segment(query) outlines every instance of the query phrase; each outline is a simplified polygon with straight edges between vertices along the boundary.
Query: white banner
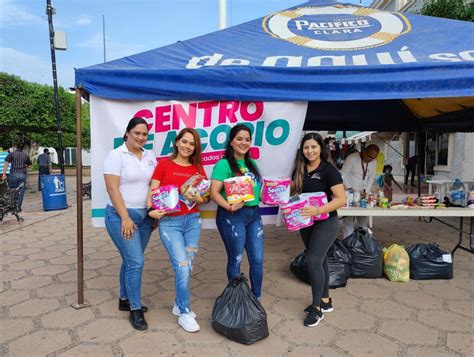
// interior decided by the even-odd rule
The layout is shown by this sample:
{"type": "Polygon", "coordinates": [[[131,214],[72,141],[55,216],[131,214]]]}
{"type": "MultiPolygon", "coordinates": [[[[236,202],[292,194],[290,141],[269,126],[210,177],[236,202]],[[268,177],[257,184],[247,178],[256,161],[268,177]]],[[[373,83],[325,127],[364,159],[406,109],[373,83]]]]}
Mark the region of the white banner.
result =
{"type": "MultiPolygon", "coordinates": [[[[145,148],[154,151],[158,160],[172,154],[174,140],[180,130],[185,127],[192,127],[199,131],[203,148],[203,162],[207,175],[211,176],[213,166],[223,155],[231,127],[238,123],[247,125],[252,131],[252,144],[251,153],[263,175],[269,177],[290,175],[302,131],[307,109],[307,102],[288,103],[284,102],[197,101],[193,102],[165,101],[122,101],[110,100],[90,95],[91,113],[91,140],[92,212],[93,226],[102,227],[107,194],[103,177],[103,163],[108,152],[121,145],[126,126],[132,117],[143,117],[149,123],[149,137],[145,148]]],[[[200,207],[203,220],[203,228],[215,227],[215,215],[216,205],[212,202],[200,207]]],[[[265,224],[276,222],[277,208],[261,206],[261,213],[265,224]]]]}

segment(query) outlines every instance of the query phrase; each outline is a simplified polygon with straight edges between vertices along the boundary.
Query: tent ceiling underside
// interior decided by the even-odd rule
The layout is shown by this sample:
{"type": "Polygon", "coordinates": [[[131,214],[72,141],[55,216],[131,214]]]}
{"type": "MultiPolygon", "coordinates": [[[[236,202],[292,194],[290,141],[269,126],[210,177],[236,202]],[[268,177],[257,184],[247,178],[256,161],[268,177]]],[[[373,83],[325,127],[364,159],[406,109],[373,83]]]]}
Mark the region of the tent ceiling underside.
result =
{"type": "Polygon", "coordinates": [[[304,130],[345,130],[374,131],[416,131],[427,130],[451,132],[474,132],[474,97],[468,97],[464,100],[456,99],[460,109],[449,104],[452,98],[445,98],[414,100],[407,104],[405,100],[344,101],[318,102],[309,102],[304,130]],[[421,109],[417,113],[416,108],[424,108],[425,100],[429,109],[424,112],[425,116],[421,116],[421,109]],[[448,107],[455,110],[449,112],[448,107]]]}

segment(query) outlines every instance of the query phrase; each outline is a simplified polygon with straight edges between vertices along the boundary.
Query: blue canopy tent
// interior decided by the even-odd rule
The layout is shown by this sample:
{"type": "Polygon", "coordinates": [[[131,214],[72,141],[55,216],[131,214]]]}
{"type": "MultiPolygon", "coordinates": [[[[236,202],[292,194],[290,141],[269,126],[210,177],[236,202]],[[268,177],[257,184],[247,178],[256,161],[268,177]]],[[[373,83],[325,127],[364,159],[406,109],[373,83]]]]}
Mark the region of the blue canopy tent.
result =
{"type": "Polygon", "coordinates": [[[429,128],[447,131],[474,131],[474,23],[382,11],[341,3],[313,1],[249,22],[192,39],[102,64],[76,70],[76,86],[93,95],[120,100],[252,100],[275,101],[310,101],[305,129],[334,130],[348,130],[409,131],[429,128]]]}
{"type": "Polygon", "coordinates": [[[80,95],[92,95],[117,100],[239,100],[266,101],[309,101],[304,129],[310,130],[419,131],[429,129],[447,131],[474,131],[474,23],[387,12],[336,2],[311,1],[243,24],[146,52],[86,68],[76,69],[78,145],[77,169],[78,277],[79,292],[77,308],[84,306],[83,292],[82,235],[82,175],[81,156],[80,95]]]}

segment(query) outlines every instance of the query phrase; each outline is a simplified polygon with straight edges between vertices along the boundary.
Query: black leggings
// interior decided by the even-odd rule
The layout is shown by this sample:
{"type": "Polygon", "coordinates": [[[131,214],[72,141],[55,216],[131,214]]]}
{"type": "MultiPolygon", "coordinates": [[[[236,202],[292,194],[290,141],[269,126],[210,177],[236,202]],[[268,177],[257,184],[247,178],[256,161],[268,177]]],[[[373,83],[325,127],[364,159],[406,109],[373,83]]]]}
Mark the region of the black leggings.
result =
{"type": "Polygon", "coordinates": [[[339,221],[337,216],[321,221],[315,221],[314,225],[300,230],[301,237],[307,251],[307,258],[312,294],[312,306],[320,306],[321,297],[329,298],[329,271],[327,259],[327,253],[330,248],[336,239],[339,228],[339,221]]]}

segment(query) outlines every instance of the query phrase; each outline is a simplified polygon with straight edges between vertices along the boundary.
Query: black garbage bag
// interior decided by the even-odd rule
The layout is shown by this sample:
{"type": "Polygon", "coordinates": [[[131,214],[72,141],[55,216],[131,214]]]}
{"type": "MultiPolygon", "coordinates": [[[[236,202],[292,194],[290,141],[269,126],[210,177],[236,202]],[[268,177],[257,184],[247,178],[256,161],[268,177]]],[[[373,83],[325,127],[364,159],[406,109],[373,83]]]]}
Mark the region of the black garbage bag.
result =
{"type": "Polygon", "coordinates": [[[269,335],[266,312],[261,304],[251,291],[246,279],[242,276],[230,281],[220,296],[216,299],[212,313],[212,327],[218,333],[234,341],[248,345],[265,338],[269,335]]]}
{"type": "Polygon", "coordinates": [[[302,281],[308,284],[310,284],[310,280],[308,267],[307,262],[307,257],[306,250],[304,250],[294,258],[294,259],[290,264],[290,269],[295,276],[302,281]]]}
{"type": "MultiPolygon", "coordinates": [[[[350,270],[351,258],[350,254],[340,240],[336,240],[329,250],[327,256],[330,276],[329,277],[329,287],[333,289],[346,286],[348,277],[350,276],[350,270]]],[[[309,271],[307,263],[307,256],[306,251],[302,251],[290,264],[290,270],[303,282],[310,284],[309,271]]]]}
{"type": "Polygon", "coordinates": [[[341,287],[345,287],[347,284],[347,280],[350,276],[352,260],[351,256],[349,252],[340,240],[336,240],[329,250],[327,254],[329,270],[330,274],[329,281],[329,287],[333,289],[341,287]]]}
{"type": "Polygon", "coordinates": [[[352,259],[351,272],[350,276],[356,278],[381,278],[383,275],[383,251],[381,246],[379,243],[368,230],[359,227],[350,235],[343,239],[343,243],[351,255],[352,259]]]}
{"type": "Polygon", "coordinates": [[[433,243],[429,244],[419,243],[406,248],[410,258],[410,278],[417,280],[444,279],[453,279],[453,266],[451,254],[440,249],[438,245],[433,243]]]}

